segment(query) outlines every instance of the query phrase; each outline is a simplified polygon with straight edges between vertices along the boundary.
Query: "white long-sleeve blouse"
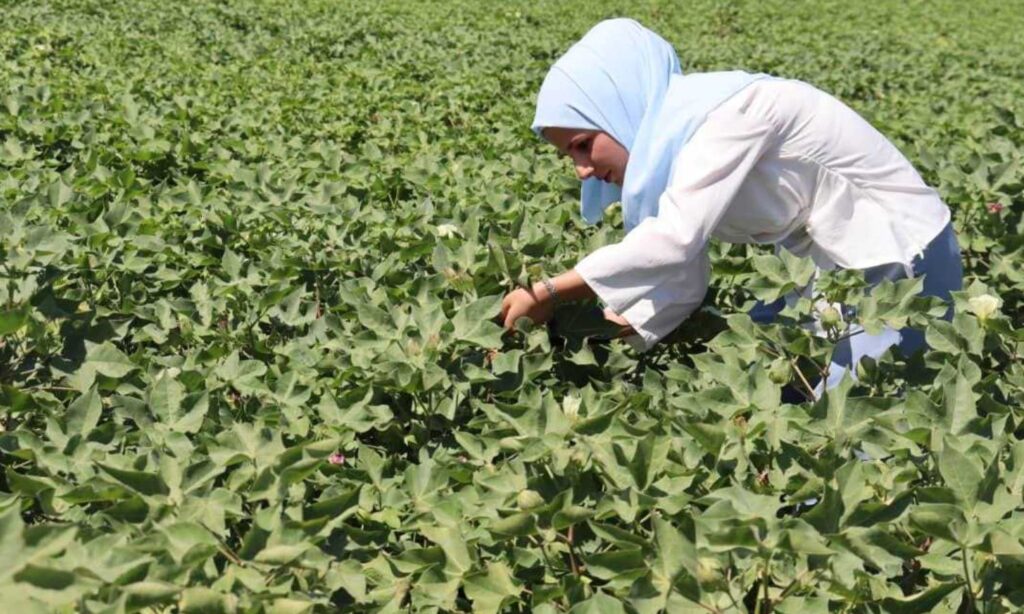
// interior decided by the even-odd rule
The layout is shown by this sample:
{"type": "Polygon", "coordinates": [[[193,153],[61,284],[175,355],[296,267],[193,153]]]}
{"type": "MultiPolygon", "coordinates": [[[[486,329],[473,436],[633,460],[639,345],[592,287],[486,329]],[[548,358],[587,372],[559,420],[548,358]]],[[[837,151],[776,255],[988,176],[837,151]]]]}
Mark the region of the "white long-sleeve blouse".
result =
{"type": "Polygon", "coordinates": [[[819,268],[862,269],[886,263],[910,263],[949,222],[951,213],[935,191],[927,185],[900,151],[857,113],[832,96],[796,79],[762,79],[748,86],[713,110],[678,155],[667,188],[660,198],[658,215],[642,221],[618,243],[599,248],[581,260],[574,268],[607,306],[627,320],[639,335],[631,341],[639,349],[649,349],[699,307],[708,287],[710,267],[706,246],[711,237],[729,242],[778,244],[796,254],[811,257],[819,268]]]}

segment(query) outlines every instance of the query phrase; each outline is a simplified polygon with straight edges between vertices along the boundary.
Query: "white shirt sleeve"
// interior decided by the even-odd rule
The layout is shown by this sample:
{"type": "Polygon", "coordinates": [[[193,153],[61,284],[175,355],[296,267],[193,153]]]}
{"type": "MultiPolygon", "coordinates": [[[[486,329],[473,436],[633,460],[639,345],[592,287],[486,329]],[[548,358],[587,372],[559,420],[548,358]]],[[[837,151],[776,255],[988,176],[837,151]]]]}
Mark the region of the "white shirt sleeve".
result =
{"type": "Polygon", "coordinates": [[[711,113],[678,155],[674,165],[674,176],[660,198],[658,216],[646,218],[620,242],[600,248],[580,261],[574,268],[606,305],[630,323],[641,339],[632,342],[638,349],[647,350],[672,331],[701,304],[709,283],[710,265],[706,247],[711,234],[750,171],[777,137],[776,129],[766,120],[746,115],[739,110],[721,107],[711,113]]]}

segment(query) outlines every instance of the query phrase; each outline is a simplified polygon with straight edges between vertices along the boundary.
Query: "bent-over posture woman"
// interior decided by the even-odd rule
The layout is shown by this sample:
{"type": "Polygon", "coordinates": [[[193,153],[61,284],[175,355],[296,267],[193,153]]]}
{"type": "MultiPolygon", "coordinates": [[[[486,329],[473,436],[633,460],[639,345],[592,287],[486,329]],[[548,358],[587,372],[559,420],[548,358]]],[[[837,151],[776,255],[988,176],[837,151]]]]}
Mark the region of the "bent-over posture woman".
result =
{"type": "MultiPolygon", "coordinates": [[[[625,338],[642,351],[651,348],[701,304],[709,283],[708,241],[713,237],[728,242],[773,244],[812,259],[819,269],[863,269],[869,283],[911,275],[924,277],[924,294],[950,300],[950,291],[962,288],[962,266],[948,208],[892,143],[843,102],[801,81],[739,71],[683,74],[672,45],[631,19],[614,19],[600,22],[553,64],[539,92],[533,130],[571,158],[582,184],[581,207],[584,220],[594,224],[610,204],[621,201],[627,233],[623,240],[588,254],[570,271],[505,296],[501,315],[506,329],[523,315],[540,324],[551,318],[555,301],[598,297],[608,306],[608,317],[624,326],[625,338]]],[[[862,356],[877,356],[895,344],[907,355],[925,344],[920,331],[908,329],[852,335],[837,346],[827,386],[834,385],[862,356]]]]}

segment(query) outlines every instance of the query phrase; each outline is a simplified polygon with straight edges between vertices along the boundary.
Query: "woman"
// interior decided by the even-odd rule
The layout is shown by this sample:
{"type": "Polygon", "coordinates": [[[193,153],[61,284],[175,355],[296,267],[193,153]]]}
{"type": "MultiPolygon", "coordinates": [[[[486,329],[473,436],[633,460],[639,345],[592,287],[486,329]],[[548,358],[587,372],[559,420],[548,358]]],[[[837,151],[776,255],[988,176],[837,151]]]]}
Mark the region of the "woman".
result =
{"type": "MultiPolygon", "coordinates": [[[[506,295],[501,314],[506,329],[524,315],[538,324],[550,320],[556,302],[598,297],[608,306],[607,317],[626,327],[627,339],[642,351],[651,348],[699,306],[709,285],[708,241],[713,237],[730,242],[774,244],[812,259],[820,269],[863,269],[869,282],[925,274],[923,294],[950,299],[949,291],[961,288],[962,270],[949,210],[900,152],[883,136],[845,104],[805,83],[738,71],[682,75],[675,52],[666,41],[633,20],[615,19],[599,23],[553,65],[539,92],[533,130],[572,159],[582,184],[582,215],[589,224],[598,221],[606,207],[621,200],[627,234],[621,242],[594,251],[569,272],[506,295]]],[[[837,346],[828,386],[836,384],[844,371],[865,355],[877,356],[896,343],[907,355],[924,344],[919,331],[888,331],[879,335],[857,334],[837,346]]]]}

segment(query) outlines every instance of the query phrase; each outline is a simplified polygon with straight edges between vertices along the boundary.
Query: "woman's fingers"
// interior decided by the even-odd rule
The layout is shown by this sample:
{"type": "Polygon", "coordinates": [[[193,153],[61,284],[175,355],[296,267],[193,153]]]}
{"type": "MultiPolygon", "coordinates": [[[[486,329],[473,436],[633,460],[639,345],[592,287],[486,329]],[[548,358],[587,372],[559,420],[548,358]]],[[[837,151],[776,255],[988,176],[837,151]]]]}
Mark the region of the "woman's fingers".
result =
{"type": "Polygon", "coordinates": [[[503,300],[501,317],[505,330],[514,330],[516,321],[523,317],[528,317],[536,324],[548,321],[551,317],[550,306],[540,303],[535,296],[523,289],[518,289],[506,295],[503,300]]]}
{"type": "Polygon", "coordinates": [[[502,310],[501,314],[502,326],[507,330],[511,330],[510,322],[514,312],[514,303],[515,305],[514,293],[504,296],[502,304],[502,310]]]}
{"type": "Polygon", "coordinates": [[[510,331],[514,329],[516,321],[521,317],[530,315],[529,312],[533,300],[531,296],[521,289],[517,289],[505,297],[503,302],[504,308],[504,328],[510,331]]]}
{"type": "Polygon", "coordinates": [[[528,315],[528,306],[521,296],[516,296],[511,303],[506,317],[505,328],[510,331],[514,329],[516,321],[521,317],[528,315]]]}
{"type": "Polygon", "coordinates": [[[605,308],[603,312],[605,319],[615,323],[622,326],[630,326],[629,322],[624,318],[620,316],[613,311],[609,308],[605,308]]]}
{"type": "Polygon", "coordinates": [[[505,319],[504,324],[504,328],[510,331],[514,329],[515,321],[524,314],[518,313],[518,310],[510,309],[505,319]]]}

